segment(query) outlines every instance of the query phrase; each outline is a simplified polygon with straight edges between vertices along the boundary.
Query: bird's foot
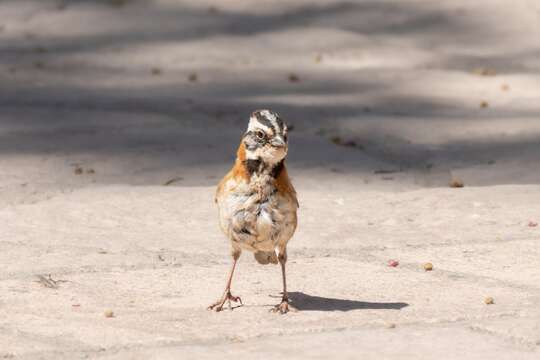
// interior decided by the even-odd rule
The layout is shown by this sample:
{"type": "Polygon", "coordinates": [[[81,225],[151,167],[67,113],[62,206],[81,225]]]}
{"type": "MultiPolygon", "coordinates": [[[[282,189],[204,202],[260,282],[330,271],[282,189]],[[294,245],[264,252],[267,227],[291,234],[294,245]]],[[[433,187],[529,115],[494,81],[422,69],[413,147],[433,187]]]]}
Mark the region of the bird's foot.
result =
{"type": "Polygon", "coordinates": [[[213,310],[217,312],[218,312],[222,311],[225,303],[228,302],[228,306],[230,310],[232,310],[231,301],[238,302],[241,304],[238,306],[243,306],[243,304],[241,298],[237,296],[233,296],[230,291],[227,291],[223,297],[215,303],[211,305],[206,309],[211,310],[213,310]]]}
{"type": "Polygon", "coordinates": [[[281,303],[277,305],[274,306],[270,311],[275,313],[284,314],[285,314],[290,311],[294,312],[298,311],[295,307],[290,304],[288,298],[284,297],[283,296],[281,303]]]}

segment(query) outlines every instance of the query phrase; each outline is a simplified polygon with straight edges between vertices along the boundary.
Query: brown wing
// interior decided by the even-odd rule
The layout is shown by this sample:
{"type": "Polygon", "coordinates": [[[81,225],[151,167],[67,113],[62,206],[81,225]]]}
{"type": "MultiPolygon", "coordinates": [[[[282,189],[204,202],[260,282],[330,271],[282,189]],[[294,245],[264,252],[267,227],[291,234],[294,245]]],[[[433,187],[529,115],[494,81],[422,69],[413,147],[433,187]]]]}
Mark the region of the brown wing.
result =
{"type": "Polygon", "coordinates": [[[215,202],[217,202],[217,198],[219,194],[220,194],[224,191],[224,187],[227,182],[231,179],[235,179],[239,182],[242,180],[249,181],[249,175],[243,163],[246,157],[245,152],[245,147],[242,141],[237,151],[237,158],[233,167],[218,184],[215,197],[215,202]]]}
{"type": "Polygon", "coordinates": [[[295,202],[297,207],[299,207],[299,204],[297,198],[296,192],[288,176],[287,169],[284,163],[282,170],[278,176],[275,181],[275,185],[278,191],[279,192],[289,197],[295,202]]]}

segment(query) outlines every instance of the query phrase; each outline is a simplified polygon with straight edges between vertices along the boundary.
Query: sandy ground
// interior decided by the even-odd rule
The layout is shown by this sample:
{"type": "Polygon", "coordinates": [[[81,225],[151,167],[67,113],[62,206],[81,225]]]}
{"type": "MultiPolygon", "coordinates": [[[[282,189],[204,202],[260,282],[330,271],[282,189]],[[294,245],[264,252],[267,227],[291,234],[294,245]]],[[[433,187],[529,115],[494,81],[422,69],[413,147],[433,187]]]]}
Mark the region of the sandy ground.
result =
{"type": "Polygon", "coordinates": [[[540,195],[540,3],[534,0],[424,1],[254,1],[3,0],[0,9],[0,359],[141,359],[216,358],[467,359],[539,359],[540,351],[540,224],[540,195]],[[219,231],[213,198],[214,186],[230,165],[250,111],[263,106],[278,111],[294,128],[290,138],[289,168],[300,197],[300,226],[289,247],[289,285],[293,302],[301,311],[281,316],[267,311],[279,300],[280,268],[258,265],[248,253],[243,254],[232,289],[246,305],[219,314],[205,310],[221,294],[230,261],[228,243],[219,231]],[[465,188],[449,188],[451,179],[462,179],[465,188]],[[400,260],[397,268],[386,266],[389,259],[400,260]],[[426,261],[434,264],[434,271],[423,271],[426,261]],[[495,304],[485,305],[485,297],[492,297],[495,304]]]}

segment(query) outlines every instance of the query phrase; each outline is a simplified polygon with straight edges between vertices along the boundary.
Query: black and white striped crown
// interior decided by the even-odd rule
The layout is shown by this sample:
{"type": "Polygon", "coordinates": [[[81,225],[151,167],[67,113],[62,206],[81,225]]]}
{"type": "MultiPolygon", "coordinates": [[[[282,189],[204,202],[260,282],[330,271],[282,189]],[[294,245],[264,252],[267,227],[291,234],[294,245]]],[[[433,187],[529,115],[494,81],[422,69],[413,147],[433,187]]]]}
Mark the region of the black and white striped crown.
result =
{"type": "Polygon", "coordinates": [[[284,122],[277,113],[270,110],[265,109],[263,110],[257,110],[252,113],[248,127],[248,131],[252,131],[260,127],[263,127],[269,130],[275,135],[282,135],[286,132],[287,128],[284,122]]]}

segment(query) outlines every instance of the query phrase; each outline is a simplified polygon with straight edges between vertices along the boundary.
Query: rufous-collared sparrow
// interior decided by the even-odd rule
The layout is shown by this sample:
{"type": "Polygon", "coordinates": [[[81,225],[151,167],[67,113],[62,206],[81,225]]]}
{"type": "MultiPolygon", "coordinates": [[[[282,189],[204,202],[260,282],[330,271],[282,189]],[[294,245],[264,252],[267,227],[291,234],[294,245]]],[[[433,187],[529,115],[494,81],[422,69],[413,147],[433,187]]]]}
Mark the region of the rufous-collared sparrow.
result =
{"type": "Polygon", "coordinates": [[[269,110],[259,110],[252,113],[247,130],[244,134],[237,152],[237,156],[234,166],[220,182],[217,188],[215,200],[218,206],[220,226],[231,242],[233,262],[223,296],[208,308],[221,312],[225,303],[233,301],[242,303],[241,299],[231,294],[231,284],[234,271],[242,250],[247,250],[253,252],[256,260],[261,264],[280,263],[282,272],[283,294],[281,303],[275,306],[272,310],[283,314],[292,309],[287,293],[285,267],[287,259],[287,245],[297,228],[297,213],[298,203],[295,190],[290,181],[285,165],[285,159],[288,149],[287,127],[278,114],[269,110]]]}

